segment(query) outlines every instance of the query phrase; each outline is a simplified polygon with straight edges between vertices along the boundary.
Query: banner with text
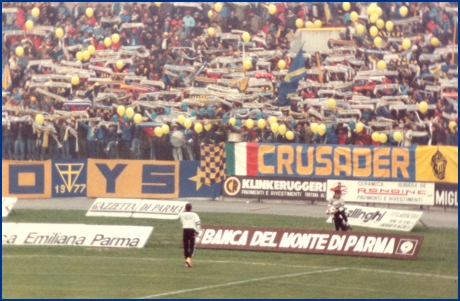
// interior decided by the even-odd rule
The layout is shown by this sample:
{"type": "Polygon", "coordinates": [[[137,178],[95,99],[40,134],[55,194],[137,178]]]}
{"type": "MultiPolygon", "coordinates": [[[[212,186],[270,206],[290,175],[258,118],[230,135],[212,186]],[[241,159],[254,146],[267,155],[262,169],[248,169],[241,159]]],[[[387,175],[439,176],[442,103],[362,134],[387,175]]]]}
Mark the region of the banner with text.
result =
{"type": "Polygon", "coordinates": [[[328,199],[332,198],[334,189],[340,186],[342,191],[342,198],[347,202],[371,203],[386,204],[415,205],[419,205],[434,206],[434,183],[399,182],[379,181],[366,181],[340,180],[327,180],[327,193],[328,199]]]}
{"type": "Polygon", "coordinates": [[[456,207],[458,208],[458,184],[439,183],[435,183],[435,206],[456,207]]]}
{"type": "MultiPolygon", "coordinates": [[[[423,215],[423,212],[419,211],[398,210],[370,207],[350,205],[345,206],[349,224],[356,226],[380,229],[403,231],[407,232],[411,231],[423,215]]],[[[327,220],[328,223],[332,223],[332,215],[327,220]]]]}
{"type": "Polygon", "coordinates": [[[58,246],[74,246],[97,247],[126,248],[143,248],[148,240],[153,230],[153,227],[139,226],[127,226],[68,224],[63,224],[13,223],[2,223],[2,245],[35,245],[58,246]]]}
{"type": "Polygon", "coordinates": [[[229,197],[248,198],[275,199],[285,199],[300,200],[315,201],[326,200],[326,180],[319,179],[317,180],[309,179],[275,178],[266,177],[262,178],[250,177],[231,176],[226,179],[223,188],[223,196],[229,197]]]}
{"type": "Polygon", "coordinates": [[[51,160],[52,170],[52,197],[84,197],[88,194],[86,190],[87,184],[87,159],[79,160],[72,160],[54,159],[51,160]]]}
{"type": "Polygon", "coordinates": [[[16,161],[6,161],[2,160],[2,196],[8,196],[20,198],[51,198],[51,161],[34,162],[16,161]]]}
{"type": "Polygon", "coordinates": [[[416,181],[453,183],[458,183],[458,147],[448,146],[417,146],[416,151],[416,181]]]}
{"type": "Polygon", "coordinates": [[[375,233],[344,232],[313,230],[287,229],[245,227],[202,226],[196,246],[201,249],[223,249],[286,252],[313,254],[346,255],[356,256],[390,258],[407,259],[416,259],[423,240],[423,236],[416,236],[375,233]]]}
{"type": "Polygon", "coordinates": [[[174,220],[179,218],[180,213],[184,212],[187,202],[182,202],[166,200],[131,199],[101,198],[97,198],[91,206],[86,215],[87,216],[101,216],[122,217],[145,218],[174,220]]]}
{"type": "Polygon", "coordinates": [[[300,177],[338,179],[351,178],[371,180],[382,180],[415,181],[415,147],[402,148],[398,147],[348,146],[334,146],[330,145],[318,146],[303,144],[276,144],[254,143],[226,143],[226,151],[227,175],[259,177],[300,177]]]}

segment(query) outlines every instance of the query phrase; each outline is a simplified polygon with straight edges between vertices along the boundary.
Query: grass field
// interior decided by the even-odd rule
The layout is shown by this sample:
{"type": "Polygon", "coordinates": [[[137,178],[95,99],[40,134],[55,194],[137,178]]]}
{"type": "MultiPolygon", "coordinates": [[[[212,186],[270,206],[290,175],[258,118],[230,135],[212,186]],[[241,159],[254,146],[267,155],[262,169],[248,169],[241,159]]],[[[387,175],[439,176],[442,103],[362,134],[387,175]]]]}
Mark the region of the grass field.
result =
{"type": "MultiPolygon", "coordinates": [[[[142,219],[85,217],[85,211],[17,210],[17,215],[8,216],[3,222],[76,223],[114,225],[124,225],[155,226],[154,230],[146,247],[142,249],[114,249],[59,246],[3,246],[2,253],[3,298],[458,298],[458,229],[433,228],[427,229],[417,225],[411,234],[425,236],[418,259],[414,261],[341,256],[243,251],[209,250],[197,250],[193,259],[193,269],[185,268],[180,243],[182,234],[180,222],[142,219]]],[[[311,218],[267,215],[199,213],[204,225],[254,226],[301,229],[309,228],[330,230],[333,226],[325,223],[325,218],[311,218]]],[[[380,232],[373,229],[359,228],[359,232],[380,232]]]]}

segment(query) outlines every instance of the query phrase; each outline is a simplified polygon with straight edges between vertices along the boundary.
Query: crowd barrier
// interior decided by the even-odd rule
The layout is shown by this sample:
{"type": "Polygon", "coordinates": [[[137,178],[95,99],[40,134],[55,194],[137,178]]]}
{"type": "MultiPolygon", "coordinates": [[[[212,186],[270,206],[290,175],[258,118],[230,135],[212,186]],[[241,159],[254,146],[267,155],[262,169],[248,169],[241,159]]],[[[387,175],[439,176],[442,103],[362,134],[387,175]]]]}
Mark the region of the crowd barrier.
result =
{"type": "Polygon", "coordinates": [[[99,159],[28,161],[2,161],[2,195],[20,198],[81,197],[135,198],[158,198],[165,199],[195,197],[229,197],[323,201],[331,197],[332,189],[339,184],[344,190],[344,197],[347,201],[368,203],[458,207],[458,148],[445,146],[422,146],[402,148],[390,147],[316,146],[300,144],[227,143],[225,147],[226,167],[226,179],[221,181],[210,181],[205,177],[219,172],[205,172],[203,162],[213,162],[208,158],[198,161],[105,160],[99,159]]]}

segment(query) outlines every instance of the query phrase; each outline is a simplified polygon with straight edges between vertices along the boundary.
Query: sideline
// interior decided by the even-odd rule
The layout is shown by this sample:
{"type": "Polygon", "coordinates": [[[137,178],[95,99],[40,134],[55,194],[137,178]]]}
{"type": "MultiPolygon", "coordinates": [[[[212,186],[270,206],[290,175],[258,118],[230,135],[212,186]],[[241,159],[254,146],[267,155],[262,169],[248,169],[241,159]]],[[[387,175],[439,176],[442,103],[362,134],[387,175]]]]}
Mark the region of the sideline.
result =
{"type": "MultiPolygon", "coordinates": [[[[56,255],[17,255],[2,255],[2,258],[56,258],[69,259],[73,258],[80,259],[95,259],[99,260],[103,259],[116,260],[131,260],[154,261],[177,261],[177,259],[157,258],[144,258],[122,257],[100,256],[78,256],[56,255]]],[[[258,265],[263,265],[280,266],[298,268],[307,268],[330,269],[333,267],[327,266],[299,265],[293,265],[258,262],[233,261],[196,259],[193,262],[198,262],[219,264],[235,264],[258,265]]],[[[370,269],[350,267],[340,267],[340,269],[345,269],[365,272],[382,273],[411,276],[431,277],[458,280],[458,276],[451,276],[431,274],[405,272],[384,270],[370,269]]]]}

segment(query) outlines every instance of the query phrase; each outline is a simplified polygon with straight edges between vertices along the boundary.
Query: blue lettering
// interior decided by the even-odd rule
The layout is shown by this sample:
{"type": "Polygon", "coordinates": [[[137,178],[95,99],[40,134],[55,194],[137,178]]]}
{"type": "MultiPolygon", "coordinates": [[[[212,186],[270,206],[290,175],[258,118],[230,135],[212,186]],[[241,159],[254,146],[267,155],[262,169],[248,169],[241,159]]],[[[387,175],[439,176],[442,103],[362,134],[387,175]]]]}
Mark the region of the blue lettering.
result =
{"type": "Polygon", "coordinates": [[[44,194],[45,190],[44,181],[45,181],[44,166],[43,164],[39,165],[14,165],[12,163],[9,167],[9,175],[10,179],[9,184],[9,194],[44,194]],[[26,177],[26,181],[28,182],[35,183],[32,185],[19,185],[19,179],[21,172],[23,177],[26,177]],[[29,177],[35,177],[33,179],[29,177]]]}
{"type": "Polygon", "coordinates": [[[175,180],[176,174],[175,165],[164,165],[144,164],[142,172],[142,193],[151,194],[174,194],[176,189],[175,184],[175,180]]]}
{"type": "Polygon", "coordinates": [[[107,164],[103,164],[100,163],[96,164],[96,165],[102,174],[105,178],[107,182],[106,187],[106,193],[115,193],[116,191],[116,186],[115,184],[116,180],[121,173],[127,166],[127,164],[118,164],[112,169],[114,170],[110,170],[107,164]]]}

